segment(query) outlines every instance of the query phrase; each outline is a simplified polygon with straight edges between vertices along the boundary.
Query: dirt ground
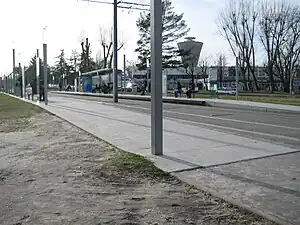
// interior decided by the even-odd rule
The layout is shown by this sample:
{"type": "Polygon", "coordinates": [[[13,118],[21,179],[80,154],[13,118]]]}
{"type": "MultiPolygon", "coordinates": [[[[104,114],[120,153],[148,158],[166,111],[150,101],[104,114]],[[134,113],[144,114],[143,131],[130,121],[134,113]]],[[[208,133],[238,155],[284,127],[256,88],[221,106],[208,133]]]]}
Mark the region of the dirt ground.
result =
{"type": "Polygon", "coordinates": [[[174,178],[164,178],[153,180],[135,171],[125,171],[121,169],[110,167],[107,161],[119,152],[106,143],[49,114],[41,113],[24,123],[16,121],[5,122],[0,123],[0,225],[35,225],[49,224],[53,225],[80,224],[89,225],[112,224],[174,224],[178,225],[187,224],[201,224],[205,225],[226,224],[261,224],[268,225],[272,223],[252,214],[242,210],[179,181],[174,178]]]}

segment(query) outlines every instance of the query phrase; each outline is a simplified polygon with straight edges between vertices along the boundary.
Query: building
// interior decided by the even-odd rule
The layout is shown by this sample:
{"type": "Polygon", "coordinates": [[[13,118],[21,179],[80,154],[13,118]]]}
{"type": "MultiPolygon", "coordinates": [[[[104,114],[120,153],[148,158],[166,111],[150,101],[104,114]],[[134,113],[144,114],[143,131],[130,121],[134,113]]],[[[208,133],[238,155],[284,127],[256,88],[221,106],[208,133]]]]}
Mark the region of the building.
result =
{"type": "MultiPolygon", "coordinates": [[[[187,88],[189,85],[191,81],[192,77],[190,73],[187,73],[185,68],[166,68],[168,69],[163,69],[162,73],[163,77],[166,76],[167,78],[167,86],[168,90],[172,90],[176,88],[177,86],[177,82],[181,83],[183,87],[187,88]]],[[[141,85],[144,81],[146,78],[151,79],[151,75],[146,75],[150,72],[145,70],[141,71],[138,71],[138,70],[133,72],[133,81],[138,84],[141,85]]],[[[197,86],[202,88],[204,86],[204,82],[203,77],[201,74],[201,69],[200,67],[196,67],[194,71],[194,79],[197,86]]]]}
{"type": "MultiPolygon", "coordinates": [[[[213,66],[208,69],[209,81],[210,90],[211,89],[219,88],[221,87],[236,88],[236,70],[235,66],[229,66],[223,67],[217,66],[213,66]]],[[[264,67],[257,67],[256,66],[255,71],[256,78],[258,82],[259,89],[263,90],[267,90],[270,88],[268,76],[266,72],[266,68],[264,67]]],[[[245,78],[244,76],[243,78],[241,73],[239,73],[239,84],[238,89],[241,90],[250,89],[251,85],[253,85],[254,90],[255,89],[253,77],[251,73],[249,75],[246,71],[245,78]],[[245,86],[248,85],[248,88],[245,86]]],[[[283,85],[281,81],[280,81],[278,77],[274,76],[275,82],[275,89],[279,90],[283,90],[283,85]]]]}

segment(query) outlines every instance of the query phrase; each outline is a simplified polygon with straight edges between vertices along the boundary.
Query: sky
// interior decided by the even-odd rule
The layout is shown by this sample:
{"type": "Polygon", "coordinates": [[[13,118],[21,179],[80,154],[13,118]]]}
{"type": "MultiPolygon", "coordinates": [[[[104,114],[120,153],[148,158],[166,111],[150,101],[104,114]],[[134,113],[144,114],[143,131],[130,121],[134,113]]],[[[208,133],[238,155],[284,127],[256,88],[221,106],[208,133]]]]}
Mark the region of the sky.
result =
{"type": "MultiPolygon", "coordinates": [[[[87,35],[91,43],[92,55],[95,59],[97,53],[101,48],[99,41],[99,28],[104,27],[108,28],[112,26],[113,22],[113,9],[112,5],[101,4],[84,2],[80,0],[1,0],[0,3],[0,76],[8,73],[12,71],[12,49],[16,48],[16,63],[21,62],[24,66],[28,65],[30,60],[38,48],[42,53],[42,45],[44,42],[48,44],[48,64],[53,65],[56,61],[55,57],[59,55],[61,49],[65,49],[66,56],[69,57],[73,48],[80,52],[80,33],[84,31],[87,35]],[[46,32],[42,29],[47,26],[46,32]]],[[[184,18],[191,29],[189,35],[204,43],[201,56],[214,56],[220,52],[230,55],[230,50],[228,44],[218,32],[217,26],[215,22],[219,11],[225,6],[225,0],[173,0],[174,10],[178,13],[184,13],[184,18]]],[[[118,26],[119,38],[126,42],[125,47],[119,53],[120,56],[126,54],[128,60],[137,60],[137,55],[134,51],[139,36],[136,26],[136,21],[141,11],[131,11],[118,9],[118,26]]],[[[149,3],[151,0],[131,0],[134,2],[149,3]]],[[[119,57],[118,65],[122,68],[122,63],[123,57],[119,57]]],[[[105,0],[111,3],[112,0],[105,0]]],[[[292,0],[296,2],[300,0],[292,0]]]]}

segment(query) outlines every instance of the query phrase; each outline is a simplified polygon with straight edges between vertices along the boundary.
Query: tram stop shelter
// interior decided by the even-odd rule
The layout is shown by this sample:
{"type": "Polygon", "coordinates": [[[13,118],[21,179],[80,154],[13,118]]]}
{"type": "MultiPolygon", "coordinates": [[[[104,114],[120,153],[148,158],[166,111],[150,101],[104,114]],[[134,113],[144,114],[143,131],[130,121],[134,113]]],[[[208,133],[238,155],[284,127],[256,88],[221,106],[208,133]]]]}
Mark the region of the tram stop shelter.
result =
{"type": "MultiPolygon", "coordinates": [[[[100,88],[104,86],[105,85],[113,85],[113,69],[111,68],[104,68],[106,69],[101,69],[83,73],[77,78],[79,80],[75,82],[75,86],[77,86],[76,83],[78,82],[79,86],[79,91],[86,92],[92,92],[96,87],[97,86],[100,88]]],[[[120,86],[120,82],[122,75],[122,70],[118,70],[117,72],[118,76],[118,86],[120,86]]]]}

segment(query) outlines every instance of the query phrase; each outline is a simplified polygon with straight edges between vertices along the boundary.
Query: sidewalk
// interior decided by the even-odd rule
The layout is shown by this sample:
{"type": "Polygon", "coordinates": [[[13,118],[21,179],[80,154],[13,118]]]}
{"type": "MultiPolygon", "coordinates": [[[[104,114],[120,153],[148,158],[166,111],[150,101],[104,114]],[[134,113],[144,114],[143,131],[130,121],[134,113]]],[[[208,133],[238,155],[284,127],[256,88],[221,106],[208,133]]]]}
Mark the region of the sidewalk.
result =
{"type": "MultiPolygon", "coordinates": [[[[155,161],[160,168],[170,172],[181,170],[231,163],[231,162],[291,152],[296,150],[268,143],[245,138],[208,129],[186,124],[182,121],[177,121],[166,119],[164,121],[164,157],[155,157],[155,161]]],[[[40,105],[49,111],[65,119],[87,131],[109,142],[126,151],[140,154],[151,157],[150,142],[150,116],[145,114],[140,114],[111,106],[105,105],[105,103],[97,103],[84,100],[77,100],[73,102],[69,99],[61,97],[51,98],[48,106],[40,105]]]]}
{"type": "Polygon", "coordinates": [[[164,120],[164,156],[152,156],[150,146],[150,115],[128,111],[103,103],[78,99],[74,102],[67,98],[58,96],[49,98],[49,105],[40,104],[40,106],[92,134],[126,151],[143,155],[153,160],[158,167],[168,172],[172,172],[181,179],[187,182],[233,203],[244,207],[282,224],[300,224],[300,206],[300,189],[299,176],[300,172],[298,163],[300,156],[294,149],[224,133],[196,126],[188,125],[184,121],[167,119],[164,120]],[[278,155],[279,159],[274,161],[274,157],[270,158],[264,157],[278,155]],[[293,182],[287,182],[294,177],[293,182]],[[259,164],[257,160],[249,160],[259,158],[259,164]]]}
{"type": "MultiPolygon", "coordinates": [[[[187,99],[187,98],[163,97],[163,101],[169,103],[193,104],[196,105],[203,105],[204,102],[211,106],[215,107],[234,108],[249,110],[260,111],[283,112],[296,113],[300,113],[300,106],[287,105],[267,103],[247,101],[218,99],[204,98],[187,99]]],[[[60,94],[77,95],[81,95],[97,97],[112,98],[111,94],[88,93],[80,92],[61,92],[55,91],[52,93],[60,94]]],[[[131,95],[127,94],[119,94],[119,98],[122,99],[136,100],[149,101],[151,100],[150,96],[131,95]]]]}

